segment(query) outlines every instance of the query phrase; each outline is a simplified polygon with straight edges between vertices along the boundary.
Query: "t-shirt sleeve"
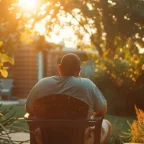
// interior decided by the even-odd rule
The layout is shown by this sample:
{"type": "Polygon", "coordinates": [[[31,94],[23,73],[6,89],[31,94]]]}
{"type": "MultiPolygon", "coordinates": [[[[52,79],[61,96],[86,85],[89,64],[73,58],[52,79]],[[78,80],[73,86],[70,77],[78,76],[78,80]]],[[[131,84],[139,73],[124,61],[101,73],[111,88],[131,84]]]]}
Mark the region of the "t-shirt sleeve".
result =
{"type": "Polygon", "coordinates": [[[102,110],[107,107],[107,103],[105,98],[97,86],[93,83],[92,86],[92,93],[94,100],[94,111],[97,112],[101,110],[102,110]]]}

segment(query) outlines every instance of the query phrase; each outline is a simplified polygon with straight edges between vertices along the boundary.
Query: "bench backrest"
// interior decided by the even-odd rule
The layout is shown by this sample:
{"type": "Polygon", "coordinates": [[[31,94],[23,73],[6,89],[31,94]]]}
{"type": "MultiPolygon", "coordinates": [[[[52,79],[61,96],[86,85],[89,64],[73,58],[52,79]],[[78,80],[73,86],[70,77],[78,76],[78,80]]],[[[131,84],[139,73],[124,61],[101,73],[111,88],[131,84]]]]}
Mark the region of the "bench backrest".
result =
{"type": "Polygon", "coordinates": [[[41,117],[51,119],[82,119],[87,117],[87,115],[89,107],[86,103],[80,100],[70,96],[58,94],[54,95],[53,95],[42,97],[35,101],[34,106],[34,112],[37,117],[41,117]]]}
{"type": "MultiPolygon", "coordinates": [[[[86,103],[80,100],[70,96],[57,94],[58,95],[50,95],[40,98],[34,102],[34,118],[27,119],[28,121],[30,131],[35,131],[35,129],[39,127],[41,129],[42,135],[42,139],[43,143],[58,144],[83,144],[84,142],[84,136],[85,128],[89,127],[90,126],[95,126],[94,134],[95,136],[94,144],[100,144],[101,127],[102,119],[104,118],[98,118],[97,120],[93,120],[91,121],[86,119],[89,107],[86,103]]],[[[31,144],[35,144],[36,142],[35,136],[31,132],[30,137],[30,142],[31,144]]]]}

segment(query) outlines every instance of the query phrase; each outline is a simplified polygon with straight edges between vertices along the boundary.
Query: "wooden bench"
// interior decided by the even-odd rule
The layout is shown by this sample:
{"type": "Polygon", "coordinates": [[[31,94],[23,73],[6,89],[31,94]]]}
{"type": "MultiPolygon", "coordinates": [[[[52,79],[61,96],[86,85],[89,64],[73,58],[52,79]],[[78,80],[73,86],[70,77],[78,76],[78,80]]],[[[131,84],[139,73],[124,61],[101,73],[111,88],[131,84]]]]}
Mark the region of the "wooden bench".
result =
{"type": "Polygon", "coordinates": [[[13,83],[13,79],[0,79],[0,96],[7,96],[7,99],[10,100],[11,98],[12,91],[13,83]]]}

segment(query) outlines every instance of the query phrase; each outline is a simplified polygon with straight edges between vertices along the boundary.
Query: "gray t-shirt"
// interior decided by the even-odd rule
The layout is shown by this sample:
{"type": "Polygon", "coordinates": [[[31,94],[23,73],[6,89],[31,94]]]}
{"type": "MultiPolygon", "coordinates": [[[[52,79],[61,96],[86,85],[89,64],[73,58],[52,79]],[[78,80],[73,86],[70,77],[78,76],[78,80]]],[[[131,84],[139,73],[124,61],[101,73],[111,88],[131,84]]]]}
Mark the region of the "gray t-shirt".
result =
{"type": "Polygon", "coordinates": [[[36,99],[53,94],[65,94],[74,97],[83,101],[89,105],[89,109],[88,116],[89,117],[94,113],[92,112],[97,112],[105,108],[106,106],[106,101],[104,97],[100,91],[92,81],[86,78],[77,77],[71,76],[65,77],[67,76],[51,76],[53,77],[48,77],[41,80],[34,86],[29,95],[26,102],[26,106],[32,111],[33,111],[33,104],[36,99]]]}

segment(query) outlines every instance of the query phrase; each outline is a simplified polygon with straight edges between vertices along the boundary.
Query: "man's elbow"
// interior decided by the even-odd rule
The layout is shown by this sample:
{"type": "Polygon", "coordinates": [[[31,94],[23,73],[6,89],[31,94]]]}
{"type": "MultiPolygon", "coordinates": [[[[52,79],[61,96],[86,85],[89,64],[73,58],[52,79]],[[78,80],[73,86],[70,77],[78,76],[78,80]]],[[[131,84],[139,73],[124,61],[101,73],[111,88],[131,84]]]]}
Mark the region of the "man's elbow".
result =
{"type": "Polygon", "coordinates": [[[97,116],[102,116],[106,114],[107,112],[107,105],[106,107],[100,110],[101,111],[94,112],[94,115],[97,116]]]}
{"type": "Polygon", "coordinates": [[[25,104],[25,109],[27,113],[32,114],[33,114],[32,110],[25,104]]]}

